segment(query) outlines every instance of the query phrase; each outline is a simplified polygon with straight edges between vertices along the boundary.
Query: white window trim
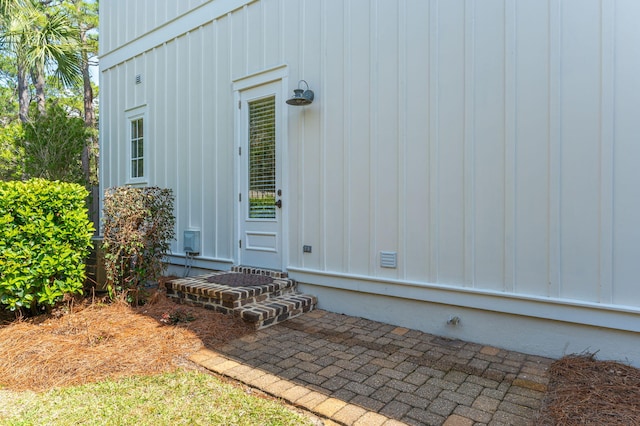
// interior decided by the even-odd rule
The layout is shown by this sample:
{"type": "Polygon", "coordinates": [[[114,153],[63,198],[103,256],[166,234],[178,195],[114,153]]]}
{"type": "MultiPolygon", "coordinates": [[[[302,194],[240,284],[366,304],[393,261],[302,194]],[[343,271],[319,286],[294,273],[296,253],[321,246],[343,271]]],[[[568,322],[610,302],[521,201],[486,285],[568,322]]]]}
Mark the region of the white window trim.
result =
{"type": "Polygon", "coordinates": [[[147,105],[142,105],[125,111],[126,123],[125,129],[126,153],[126,184],[131,185],[142,185],[148,183],[150,162],[149,148],[150,148],[149,139],[149,121],[147,115],[147,105]],[[136,120],[143,118],[143,129],[144,133],[143,140],[143,149],[144,153],[142,158],[144,171],[142,176],[138,177],[132,177],[132,172],[131,129],[131,123],[136,120]]]}

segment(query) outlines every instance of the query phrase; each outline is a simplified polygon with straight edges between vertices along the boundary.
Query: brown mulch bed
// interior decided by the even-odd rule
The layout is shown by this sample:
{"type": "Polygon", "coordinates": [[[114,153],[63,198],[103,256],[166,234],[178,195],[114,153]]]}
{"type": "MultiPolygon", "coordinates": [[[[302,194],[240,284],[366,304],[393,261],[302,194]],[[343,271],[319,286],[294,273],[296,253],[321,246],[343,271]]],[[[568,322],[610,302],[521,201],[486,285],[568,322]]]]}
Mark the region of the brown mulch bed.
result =
{"type": "Polygon", "coordinates": [[[631,426],[640,425],[640,370],[618,362],[597,360],[594,354],[583,354],[566,356],[552,364],[549,370],[550,382],[538,425],[620,425],[631,426]]]}
{"type": "Polygon", "coordinates": [[[18,391],[23,390],[43,391],[55,387],[74,385],[118,377],[166,372],[191,366],[187,360],[190,355],[204,346],[214,348],[219,344],[252,332],[242,320],[205,309],[186,307],[168,300],[163,292],[159,291],[150,298],[149,304],[134,309],[123,303],[100,304],[88,303],[69,305],[70,312],[60,316],[42,316],[15,322],[0,327],[0,388],[18,391]]]}

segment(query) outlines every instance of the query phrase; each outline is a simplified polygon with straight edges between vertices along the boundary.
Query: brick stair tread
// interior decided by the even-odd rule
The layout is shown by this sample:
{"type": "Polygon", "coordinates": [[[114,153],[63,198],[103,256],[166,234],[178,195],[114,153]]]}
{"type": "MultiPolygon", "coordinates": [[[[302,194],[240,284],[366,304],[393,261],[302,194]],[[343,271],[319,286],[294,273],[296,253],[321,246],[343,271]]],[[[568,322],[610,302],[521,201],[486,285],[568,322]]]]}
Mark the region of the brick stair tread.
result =
{"type": "MultiPolygon", "coordinates": [[[[260,285],[230,286],[213,282],[209,282],[209,278],[220,274],[226,274],[230,272],[214,272],[194,277],[176,278],[165,283],[167,295],[179,303],[202,307],[226,314],[233,314],[252,324],[258,330],[298,316],[315,309],[318,297],[297,293],[297,282],[284,276],[278,276],[272,271],[257,271],[262,275],[266,275],[273,279],[271,283],[260,285]]],[[[257,270],[245,268],[231,273],[253,274],[257,270]]]]}
{"type": "Polygon", "coordinates": [[[296,284],[294,280],[286,278],[274,278],[272,282],[267,284],[252,286],[231,287],[221,284],[211,283],[206,280],[210,277],[216,275],[216,273],[180,279],[175,279],[168,283],[171,287],[174,290],[216,299],[232,301],[248,299],[254,297],[264,294],[283,293],[290,291],[294,291],[296,284]]]}
{"type": "Polygon", "coordinates": [[[289,311],[298,310],[308,306],[314,306],[318,303],[316,296],[301,294],[287,294],[285,295],[273,297],[261,302],[253,303],[242,306],[235,309],[236,314],[246,321],[255,323],[279,316],[289,311]]]}

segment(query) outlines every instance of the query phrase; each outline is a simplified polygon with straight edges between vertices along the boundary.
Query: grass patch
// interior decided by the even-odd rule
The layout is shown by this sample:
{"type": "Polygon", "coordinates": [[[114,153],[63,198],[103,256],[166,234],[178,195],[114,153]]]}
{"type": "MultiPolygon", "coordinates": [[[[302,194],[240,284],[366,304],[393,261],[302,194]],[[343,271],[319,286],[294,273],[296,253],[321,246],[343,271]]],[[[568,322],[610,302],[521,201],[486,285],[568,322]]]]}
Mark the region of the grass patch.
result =
{"type": "Polygon", "coordinates": [[[223,382],[210,375],[194,372],[179,371],[152,376],[139,376],[72,387],[55,389],[42,393],[0,391],[0,400],[3,406],[0,410],[0,424],[5,425],[123,425],[252,425],[313,425],[312,420],[288,409],[278,402],[248,394],[242,389],[223,382]]]}

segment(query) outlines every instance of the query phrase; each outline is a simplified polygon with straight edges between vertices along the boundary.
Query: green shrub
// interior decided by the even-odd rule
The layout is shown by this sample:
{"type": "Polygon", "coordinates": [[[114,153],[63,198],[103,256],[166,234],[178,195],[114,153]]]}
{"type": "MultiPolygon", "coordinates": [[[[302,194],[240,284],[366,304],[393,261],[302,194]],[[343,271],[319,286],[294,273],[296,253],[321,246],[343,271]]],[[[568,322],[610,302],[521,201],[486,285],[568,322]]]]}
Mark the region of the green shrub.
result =
{"type": "Polygon", "coordinates": [[[82,152],[89,137],[89,131],[81,118],[68,116],[66,111],[60,105],[54,104],[47,108],[46,114],[40,114],[37,110],[33,112],[33,119],[24,124],[24,136],[20,142],[24,153],[24,171],[27,176],[85,184],[81,161],[82,152]]]}
{"type": "Polygon", "coordinates": [[[94,226],[89,222],[85,202],[87,191],[78,184],[48,181],[41,179],[33,179],[25,182],[14,181],[0,182],[0,303],[10,310],[23,311],[29,309],[34,312],[54,306],[66,294],[82,293],[85,276],[84,261],[89,252],[94,226]]]}
{"type": "Polygon", "coordinates": [[[24,150],[19,142],[23,139],[24,132],[20,122],[13,122],[0,127],[0,180],[20,180],[23,174],[24,150]]]}
{"type": "Polygon", "coordinates": [[[170,241],[175,238],[174,198],[172,190],[155,187],[138,188],[125,186],[112,188],[105,192],[103,212],[103,247],[105,255],[105,267],[107,278],[107,286],[111,296],[124,295],[129,302],[137,302],[140,288],[148,281],[157,280],[165,270],[164,256],[170,251],[170,241]]]}

